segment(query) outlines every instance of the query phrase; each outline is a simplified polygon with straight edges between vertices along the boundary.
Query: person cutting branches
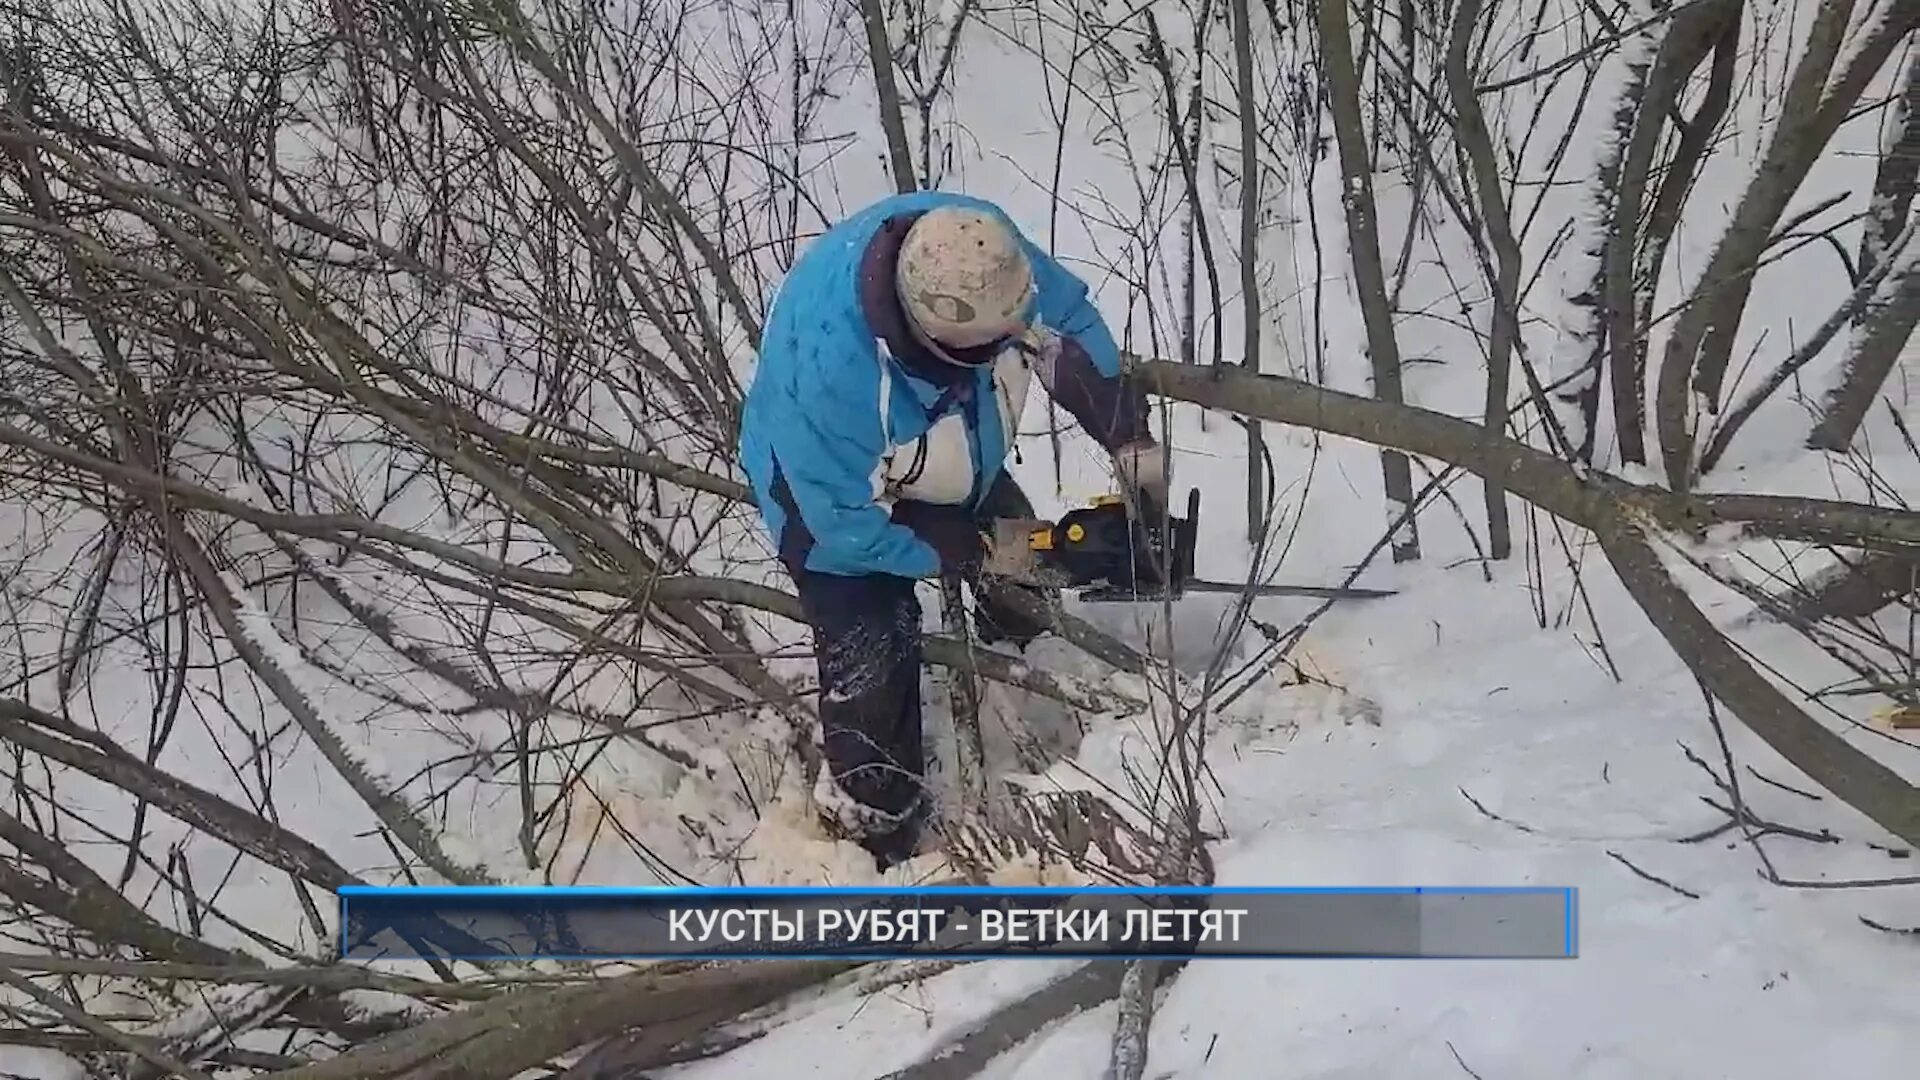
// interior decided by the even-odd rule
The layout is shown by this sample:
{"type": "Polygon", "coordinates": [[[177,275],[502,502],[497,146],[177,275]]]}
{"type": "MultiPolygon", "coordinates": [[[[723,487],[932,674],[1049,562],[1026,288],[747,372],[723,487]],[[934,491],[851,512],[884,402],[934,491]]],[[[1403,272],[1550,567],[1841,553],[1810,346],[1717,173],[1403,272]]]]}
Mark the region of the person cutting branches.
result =
{"type": "Polygon", "coordinates": [[[922,613],[915,587],[923,579],[958,576],[974,588],[978,640],[1024,648],[1047,629],[1018,610],[1021,589],[1045,601],[1044,590],[1005,572],[1023,553],[995,548],[992,521],[1034,516],[1030,501],[1004,468],[1033,379],[1111,455],[1121,484],[1138,506],[1166,506],[1166,457],[1151,434],[1145,394],[1122,375],[1118,346],[1082,280],[1034,244],[996,204],[955,193],[921,192],[889,197],[848,217],[814,240],[794,265],[775,296],[742,417],[739,450],[764,523],[796,588],[816,646],[825,768],[814,792],[826,826],[866,847],[883,870],[916,854],[927,817],[921,695],[922,613]]]}

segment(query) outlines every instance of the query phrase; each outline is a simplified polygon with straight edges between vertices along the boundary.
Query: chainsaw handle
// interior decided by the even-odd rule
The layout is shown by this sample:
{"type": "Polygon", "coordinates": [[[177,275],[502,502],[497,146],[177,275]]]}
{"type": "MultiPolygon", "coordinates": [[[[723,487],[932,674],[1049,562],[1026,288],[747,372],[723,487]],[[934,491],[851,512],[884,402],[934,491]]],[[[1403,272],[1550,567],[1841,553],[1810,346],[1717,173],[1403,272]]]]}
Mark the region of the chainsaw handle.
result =
{"type": "Polygon", "coordinates": [[[1033,561],[1068,588],[1098,585],[1094,593],[1116,592],[1141,597],[1156,595],[1178,598],[1194,573],[1200,493],[1197,488],[1188,491],[1186,518],[1169,517],[1167,507],[1144,505],[1150,500],[1108,496],[1068,513],[1055,523],[1027,529],[1026,549],[1033,561]]]}

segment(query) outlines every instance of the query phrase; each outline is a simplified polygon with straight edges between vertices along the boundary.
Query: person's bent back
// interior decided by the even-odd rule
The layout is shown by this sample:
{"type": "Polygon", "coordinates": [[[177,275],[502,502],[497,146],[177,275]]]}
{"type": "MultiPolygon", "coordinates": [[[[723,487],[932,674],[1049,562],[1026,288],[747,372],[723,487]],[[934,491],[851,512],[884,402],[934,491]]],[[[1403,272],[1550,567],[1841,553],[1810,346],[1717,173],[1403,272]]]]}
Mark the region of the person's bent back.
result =
{"type": "MultiPolygon", "coordinates": [[[[743,415],[740,454],[761,513],[812,624],[821,678],[820,713],[827,766],[815,793],[828,823],[872,850],[883,868],[914,853],[925,808],[919,687],[921,615],[914,584],[944,574],[975,580],[987,555],[986,518],[1032,516],[1031,506],[1004,470],[1033,377],[1114,456],[1122,481],[1163,506],[1165,479],[1142,394],[1122,380],[1117,345],[1082,281],[1030,241],[993,204],[961,195],[931,192],[890,197],[840,222],[810,244],[788,274],[773,303],[743,415]]],[[[1019,612],[1018,585],[976,581],[983,638],[1023,646],[1045,628],[1019,612]]]]}

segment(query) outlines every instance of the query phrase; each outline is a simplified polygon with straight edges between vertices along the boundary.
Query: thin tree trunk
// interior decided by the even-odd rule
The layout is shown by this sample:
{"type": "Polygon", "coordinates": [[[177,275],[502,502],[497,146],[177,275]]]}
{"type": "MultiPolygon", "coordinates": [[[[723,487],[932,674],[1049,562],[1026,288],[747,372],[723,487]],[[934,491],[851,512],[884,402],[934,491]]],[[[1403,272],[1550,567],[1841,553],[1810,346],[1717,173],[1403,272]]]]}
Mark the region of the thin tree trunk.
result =
{"type": "MultiPolygon", "coordinates": [[[[1505,437],[1512,354],[1518,344],[1517,312],[1522,255],[1511,225],[1490,134],[1474,88],[1468,52],[1482,8],[1481,0],[1462,0],[1453,22],[1446,63],[1448,86],[1458,118],[1458,140],[1470,165],[1481,214],[1497,267],[1483,424],[1491,441],[1505,437]]],[[[1512,551],[1505,480],[1494,470],[1483,476],[1483,491],[1488,522],[1489,556],[1497,561],[1507,559],[1512,551]]]]}
{"type": "Polygon", "coordinates": [[[1861,328],[1858,345],[1846,363],[1844,378],[1827,397],[1824,414],[1808,440],[1809,447],[1841,453],[1847,449],[1920,323],[1920,258],[1915,258],[1902,268],[1887,300],[1870,314],[1871,321],[1861,328]]]}
{"type": "MultiPolygon", "coordinates": [[[[1260,175],[1249,0],[1232,0],[1230,5],[1233,28],[1241,148],[1240,161],[1241,169],[1240,260],[1243,321],[1243,364],[1250,372],[1259,373],[1263,304],[1259,294],[1258,265],[1260,175]]],[[[1264,430],[1259,420],[1249,420],[1247,427],[1247,541],[1256,550],[1266,530],[1266,499],[1264,430]]]]}
{"type": "MultiPolygon", "coordinates": [[[[1217,261],[1201,197],[1197,159],[1202,142],[1204,110],[1204,64],[1196,62],[1189,104],[1183,116],[1173,75],[1171,58],[1151,8],[1142,11],[1149,37],[1147,47],[1149,59],[1158,72],[1168,105],[1170,134],[1187,195],[1188,250],[1183,319],[1183,354],[1191,361],[1197,361],[1198,342],[1197,287],[1192,246],[1197,240],[1200,268],[1206,272],[1212,311],[1218,315],[1223,301],[1217,261]]],[[[1212,0],[1205,0],[1196,27],[1196,53],[1204,56],[1206,23],[1212,0]]],[[[1217,331],[1213,337],[1213,362],[1220,362],[1222,343],[1217,331]]]]}
{"type": "MultiPolygon", "coordinates": [[[[1637,259],[1635,274],[1646,297],[1656,295],[1660,272],[1694,182],[1711,149],[1731,103],[1743,10],[1740,0],[1727,0],[1711,49],[1712,61],[1705,91],[1695,112],[1687,119],[1678,144],[1660,182],[1637,259]]],[[[1645,397],[1649,344],[1646,328],[1654,316],[1651,310],[1641,310],[1633,331],[1631,409],[1634,420],[1635,457],[1625,458],[1625,436],[1621,441],[1624,459],[1645,465],[1645,397]]],[[[1690,26],[1697,11],[1703,18],[1716,13],[1705,7],[1689,10],[1676,17],[1675,34],[1683,21],[1690,26]]],[[[1684,65],[1691,71],[1698,63],[1684,65]]]]}
{"type": "Polygon", "coordinates": [[[1870,208],[1870,215],[1861,246],[1858,272],[1863,279],[1883,260],[1890,245],[1903,232],[1920,183],[1920,55],[1908,60],[1900,105],[1892,121],[1891,141],[1883,147],[1870,208]]]}
{"type": "Polygon", "coordinates": [[[1740,5],[1720,2],[1690,8],[1674,18],[1646,75],[1620,165],[1612,227],[1605,242],[1603,311],[1608,322],[1606,333],[1616,435],[1624,462],[1645,464],[1646,327],[1652,318],[1651,304],[1667,242],[1678,220],[1692,168],[1706,151],[1713,129],[1726,106],[1740,5]],[[1660,139],[1690,76],[1718,41],[1721,46],[1705,102],[1686,129],[1660,189],[1644,249],[1641,245],[1640,221],[1660,139]]]}
{"type": "MultiPolygon", "coordinates": [[[[980,718],[980,688],[970,670],[948,669],[949,692],[962,818],[980,822],[989,809],[991,785],[987,774],[980,718]]],[[[946,633],[966,655],[972,656],[974,640],[964,604],[963,587],[959,578],[948,576],[941,579],[941,611],[946,633]]]]}
{"type": "Polygon", "coordinates": [[[918,186],[903,118],[902,101],[895,76],[891,47],[881,0],[859,0],[866,35],[870,64],[877,92],[881,123],[888,145],[890,167],[897,192],[904,194],[914,192],[918,186]]]}
{"type": "MultiPolygon", "coordinates": [[[[1841,380],[1827,397],[1821,417],[1807,442],[1813,448],[1842,453],[1850,446],[1920,318],[1920,302],[1914,296],[1920,270],[1909,270],[1890,307],[1860,314],[1862,341],[1845,365],[1841,380]]],[[[1905,226],[1920,180],[1920,58],[1908,62],[1898,133],[1884,150],[1877,172],[1872,207],[1861,249],[1859,272],[1863,279],[1871,274],[1905,226]]]]}
{"type": "MultiPolygon", "coordinates": [[[[1375,397],[1395,406],[1404,402],[1401,367],[1380,252],[1375,200],[1360,107],[1352,38],[1347,19],[1347,0],[1317,0],[1330,103],[1342,170],[1342,201],[1345,208],[1356,290],[1363,317],[1373,372],[1375,397]]],[[[1389,522],[1405,522],[1392,541],[1392,557],[1396,563],[1417,560],[1420,555],[1418,531],[1411,509],[1413,498],[1410,463],[1405,454],[1384,448],[1381,454],[1389,522]]]]}
{"type": "MultiPolygon", "coordinates": [[[[1914,328],[1911,316],[1920,315],[1920,259],[1908,259],[1899,266],[1880,265],[1857,283],[1853,295],[1822,323],[1797,350],[1727,412],[1701,453],[1700,472],[1707,473],[1719,462],[1737,433],[1760,407],[1826,349],[1827,345],[1851,322],[1871,318],[1848,364],[1876,362],[1877,351],[1884,349],[1889,357],[1897,353],[1914,328]]],[[[1910,237],[1899,243],[1912,244],[1910,237]]]]}
{"type": "Polygon", "coordinates": [[[1834,73],[1853,6],[1850,0],[1825,0],[1780,107],[1782,115],[1766,151],[1668,339],[1657,376],[1656,419],[1665,471],[1673,490],[1690,489],[1695,477],[1695,407],[1716,408],[1757,265],[1772,239],[1778,220],[1817,158],[1898,44],[1920,23],[1920,4],[1891,9],[1851,52],[1843,69],[1834,73]]]}

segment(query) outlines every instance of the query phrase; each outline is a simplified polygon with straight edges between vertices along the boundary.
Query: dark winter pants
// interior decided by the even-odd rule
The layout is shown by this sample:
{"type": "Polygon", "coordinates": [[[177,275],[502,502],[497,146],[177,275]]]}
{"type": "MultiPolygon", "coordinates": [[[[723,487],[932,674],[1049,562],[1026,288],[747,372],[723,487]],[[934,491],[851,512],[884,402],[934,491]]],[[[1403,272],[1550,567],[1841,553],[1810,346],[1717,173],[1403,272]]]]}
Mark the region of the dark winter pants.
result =
{"type": "MultiPolygon", "coordinates": [[[[922,610],[913,580],[890,575],[840,576],[804,570],[804,550],[782,543],[783,553],[796,583],[804,613],[813,630],[821,687],[820,711],[825,759],[840,792],[857,805],[834,815],[883,865],[903,860],[913,853],[925,814],[921,684],[922,610]]],[[[977,626],[983,641],[1011,641],[1023,647],[1045,629],[1008,611],[1003,598],[1022,587],[1001,583],[980,587],[977,626]]],[[[1015,483],[1003,474],[978,512],[981,519],[1032,516],[1031,505],[1015,483]]]]}
{"type": "Polygon", "coordinates": [[[922,788],[924,760],[920,687],[921,611],[913,580],[887,575],[851,577],[805,572],[796,577],[804,612],[813,630],[821,686],[820,711],[824,757],[839,792],[858,806],[825,808],[828,814],[884,862],[899,861],[911,855],[926,808],[922,788]]]}

